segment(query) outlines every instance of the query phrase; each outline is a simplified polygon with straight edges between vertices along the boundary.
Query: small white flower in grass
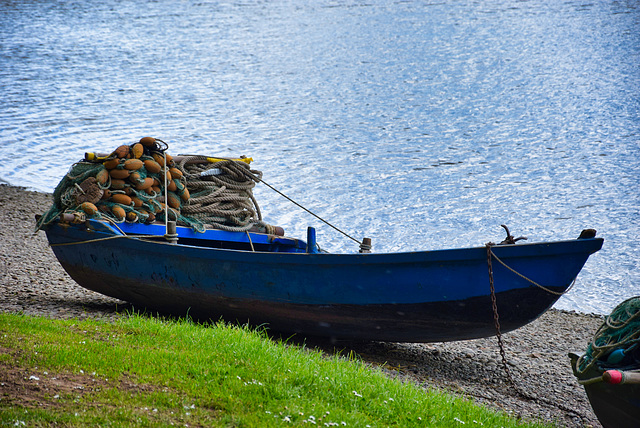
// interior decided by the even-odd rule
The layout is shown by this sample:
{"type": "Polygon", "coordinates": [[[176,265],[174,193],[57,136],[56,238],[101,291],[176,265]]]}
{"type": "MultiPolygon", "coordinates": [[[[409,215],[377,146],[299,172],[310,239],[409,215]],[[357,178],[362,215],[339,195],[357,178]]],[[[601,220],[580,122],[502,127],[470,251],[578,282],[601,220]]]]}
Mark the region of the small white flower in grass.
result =
{"type": "Polygon", "coordinates": [[[283,419],[284,422],[291,422],[290,416],[285,416],[283,419]]]}
{"type": "Polygon", "coordinates": [[[352,391],[353,394],[358,397],[362,397],[362,395],[358,393],[358,392],[354,390],[355,391],[352,391]]]}

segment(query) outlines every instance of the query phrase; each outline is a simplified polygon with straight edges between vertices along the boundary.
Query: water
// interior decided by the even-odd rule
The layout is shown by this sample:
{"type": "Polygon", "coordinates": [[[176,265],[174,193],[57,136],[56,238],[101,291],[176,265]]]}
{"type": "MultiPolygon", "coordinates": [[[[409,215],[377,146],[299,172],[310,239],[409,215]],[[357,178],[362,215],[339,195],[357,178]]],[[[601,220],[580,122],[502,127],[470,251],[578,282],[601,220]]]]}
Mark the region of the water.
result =
{"type": "MultiPolygon", "coordinates": [[[[555,307],[606,314],[621,300],[640,293],[640,190],[640,8],[635,1],[490,1],[486,2],[360,1],[63,1],[44,0],[39,2],[5,1],[0,6],[0,178],[8,183],[51,192],[66,170],[87,151],[107,151],[150,134],[169,143],[171,154],[192,153],[226,156],[248,155],[255,158],[254,167],[264,172],[266,181],[355,237],[372,237],[375,252],[478,246],[503,239],[502,222],[531,241],[575,238],[583,228],[594,227],[605,240],[604,249],[589,259],[574,288],[555,307]]],[[[355,244],[262,186],[256,193],[267,222],[284,226],[291,236],[304,236],[307,225],[317,226],[319,243],[332,252],[355,252],[355,244]]]]}

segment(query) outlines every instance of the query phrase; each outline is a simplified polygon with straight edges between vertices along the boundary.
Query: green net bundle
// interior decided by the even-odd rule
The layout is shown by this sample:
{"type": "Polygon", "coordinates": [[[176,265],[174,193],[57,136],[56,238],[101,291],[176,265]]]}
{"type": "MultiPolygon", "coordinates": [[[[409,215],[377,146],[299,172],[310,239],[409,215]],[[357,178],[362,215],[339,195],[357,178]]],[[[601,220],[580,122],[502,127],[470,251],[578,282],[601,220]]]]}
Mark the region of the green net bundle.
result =
{"type": "Polygon", "coordinates": [[[595,364],[602,369],[640,370],[640,297],[633,297],[618,305],[605,320],[594,336],[585,353],[578,363],[579,372],[583,372],[595,364]]]}
{"type": "Polygon", "coordinates": [[[252,193],[252,189],[261,176],[260,172],[249,169],[248,163],[251,159],[215,159],[198,156],[181,156],[179,164],[166,152],[168,147],[162,140],[144,136],[138,143],[120,146],[106,157],[88,153],[83,161],[75,163],[57,186],[53,194],[54,202],[50,209],[40,218],[36,226],[38,230],[59,218],[60,214],[74,214],[80,222],[84,218],[108,219],[113,222],[151,223],[157,221],[165,222],[165,216],[181,225],[189,226],[198,231],[213,228],[237,231],[253,230],[270,233],[270,226],[262,222],[260,211],[252,193]]]}

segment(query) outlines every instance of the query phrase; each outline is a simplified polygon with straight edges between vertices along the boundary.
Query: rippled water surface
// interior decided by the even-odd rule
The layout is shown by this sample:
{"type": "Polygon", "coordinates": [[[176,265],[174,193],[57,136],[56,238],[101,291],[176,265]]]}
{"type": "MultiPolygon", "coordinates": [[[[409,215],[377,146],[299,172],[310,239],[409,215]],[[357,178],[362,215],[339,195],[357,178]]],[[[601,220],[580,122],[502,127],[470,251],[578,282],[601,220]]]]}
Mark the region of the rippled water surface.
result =
{"type": "MultiPolygon", "coordinates": [[[[640,12],[636,1],[491,1],[485,2],[361,1],[40,1],[5,1],[0,4],[0,178],[8,183],[51,192],[68,168],[87,151],[106,151],[149,134],[170,143],[170,154],[249,155],[266,181],[355,237],[371,236],[376,252],[476,246],[503,239],[502,223],[533,241],[575,238],[583,228],[594,227],[605,240],[604,249],[589,259],[574,288],[555,307],[607,314],[621,299],[640,294],[640,12]]],[[[289,235],[304,235],[307,225],[316,226],[322,247],[339,253],[357,250],[352,243],[267,188],[255,190],[267,222],[284,226],[289,235]]]]}

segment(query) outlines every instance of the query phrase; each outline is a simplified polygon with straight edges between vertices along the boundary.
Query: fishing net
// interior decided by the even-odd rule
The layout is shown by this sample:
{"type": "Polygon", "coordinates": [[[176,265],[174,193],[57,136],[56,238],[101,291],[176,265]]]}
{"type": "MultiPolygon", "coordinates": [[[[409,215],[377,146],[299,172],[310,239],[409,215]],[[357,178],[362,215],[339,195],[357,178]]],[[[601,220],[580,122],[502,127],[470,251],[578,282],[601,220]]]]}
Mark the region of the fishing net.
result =
{"type": "Polygon", "coordinates": [[[145,137],[138,143],[120,146],[106,157],[88,153],[83,160],[74,164],[57,186],[53,194],[53,206],[37,221],[36,230],[40,230],[64,214],[72,214],[75,221],[82,221],[86,218],[107,219],[113,222],[150,223],[157,221],[171,220],[200,232],[208,228],[213,228],[231,231],[252,231],[273,233],[275,228],[263,222],[258,205],[251,190],[262,176],[262,172],[249,169],[250,158],[235,159],[215,158],[200,156],[180,156],[177,163],[167,152],[168,146],[162,140],[145,137]]]}
{"type": "Polygon", "coordinates": [[[594,365],[602,369],[636,370],[640,368],[640,297],[633,297],[618,305],[605,320],[594,336],[585,353],[580,359],[577,366],[579,372],[583,372],[594,365]]]}

